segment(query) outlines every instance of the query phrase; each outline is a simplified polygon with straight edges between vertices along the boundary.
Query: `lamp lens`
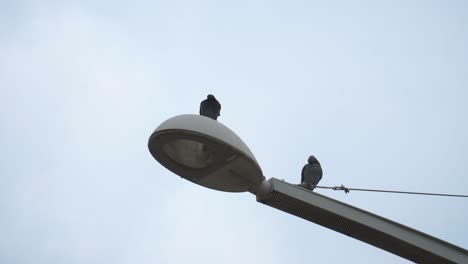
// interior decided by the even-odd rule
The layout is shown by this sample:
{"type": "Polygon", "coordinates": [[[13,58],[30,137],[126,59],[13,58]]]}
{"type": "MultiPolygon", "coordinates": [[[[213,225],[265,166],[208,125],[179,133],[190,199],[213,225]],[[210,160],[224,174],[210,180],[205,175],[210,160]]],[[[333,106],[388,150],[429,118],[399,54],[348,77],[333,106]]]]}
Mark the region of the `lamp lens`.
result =
{"type": "Polygon", "coordinates": [[[213,159],[213,155],[209,151],[206,145],[202,143],[196,141],[184,139],[178,139],[168,143],[163,146],[163,151],[174,161],[179,164],[189,168],[200,169],[204,168],[208,166],[212,163],[213,159]]]}

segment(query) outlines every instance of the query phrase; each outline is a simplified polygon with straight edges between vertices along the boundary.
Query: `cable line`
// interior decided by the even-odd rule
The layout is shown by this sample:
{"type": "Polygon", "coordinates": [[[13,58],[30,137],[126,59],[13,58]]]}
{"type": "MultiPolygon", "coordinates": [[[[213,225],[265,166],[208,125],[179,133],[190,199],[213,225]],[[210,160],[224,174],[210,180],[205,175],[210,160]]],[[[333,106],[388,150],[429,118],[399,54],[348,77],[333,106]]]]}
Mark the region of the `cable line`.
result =
{"type": "Polygon", "coordinates": [[[346,194],[350,192],[351,190],[354,191],[361,191],[374,192],[395,193],[402,194],[423,195],[438,196],[455,197],[468,198],[468,195],[452,194],[435,193],[419,192],[400,191],[390,190],[373,189],[353,188],[348,188],[343,185],[339,186],[315,186],[316,188],[327,189],[331,189],[337,191],[343,190],[346,194]]]}

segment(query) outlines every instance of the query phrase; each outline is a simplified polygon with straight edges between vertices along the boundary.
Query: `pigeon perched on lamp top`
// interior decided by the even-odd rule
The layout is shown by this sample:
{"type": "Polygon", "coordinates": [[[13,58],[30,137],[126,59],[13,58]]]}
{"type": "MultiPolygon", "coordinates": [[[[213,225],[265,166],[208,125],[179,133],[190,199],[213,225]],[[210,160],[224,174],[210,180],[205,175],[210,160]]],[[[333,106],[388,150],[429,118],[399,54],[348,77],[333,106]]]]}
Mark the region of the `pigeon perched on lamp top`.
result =
{"type": "Polygon", "coordinates": [[[217,120],[218,116],[220,116],[221,105],[213,95],[209,94],[206,99],[201,102],[199,111],[200,115],[204,116],[217,120]]]}
{"type": "Polygon", "coordinates": [[[310,156],[308,159],[308,164],[305,165],[302,170],[301,177],[301,181],[300,186],[301,186],[310,190],[314,190],[317,184],[318,184],[322,177],[323,173],[321,166],[319,162],[314,156],[310,156]]]}

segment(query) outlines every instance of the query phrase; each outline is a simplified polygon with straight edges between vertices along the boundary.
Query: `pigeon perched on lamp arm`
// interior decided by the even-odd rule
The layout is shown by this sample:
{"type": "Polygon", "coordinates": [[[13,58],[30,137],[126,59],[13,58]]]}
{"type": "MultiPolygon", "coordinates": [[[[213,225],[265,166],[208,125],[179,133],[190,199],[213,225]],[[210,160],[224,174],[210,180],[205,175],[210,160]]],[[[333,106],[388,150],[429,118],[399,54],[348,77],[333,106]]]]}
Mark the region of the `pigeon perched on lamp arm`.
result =
{"type": "Polygon", "coordinates": [[[301,181],[300,186],[312,190],[314,190],[317,184],[318,184],[322,177],[323,173],[321,166],[319,162],[315,157],[316,156],[310,156],[308,159],[308,164],[304,165],[301,175],[301,181]]]}

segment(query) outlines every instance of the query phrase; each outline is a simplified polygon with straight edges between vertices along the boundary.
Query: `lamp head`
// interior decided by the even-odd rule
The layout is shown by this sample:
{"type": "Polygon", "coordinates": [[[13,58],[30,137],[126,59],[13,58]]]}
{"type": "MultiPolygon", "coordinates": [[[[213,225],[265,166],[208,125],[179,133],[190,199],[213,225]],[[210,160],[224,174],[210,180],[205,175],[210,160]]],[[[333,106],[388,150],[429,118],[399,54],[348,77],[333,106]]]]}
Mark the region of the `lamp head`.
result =
{"type": "Polygon", "coordinates": [[[258,163],[246,144],[230,129],[218,122],[198,115],[181,115],[169,119],[162,123],[152,134],[149,139],[148,146],[152,155],[160,164],[181,177],[200,185],[213,189],[230,192],[242,192],[247,191],[254,192],[265,179],[258,163]]]}

